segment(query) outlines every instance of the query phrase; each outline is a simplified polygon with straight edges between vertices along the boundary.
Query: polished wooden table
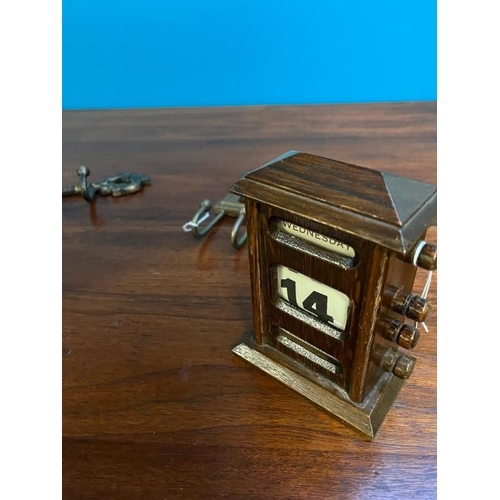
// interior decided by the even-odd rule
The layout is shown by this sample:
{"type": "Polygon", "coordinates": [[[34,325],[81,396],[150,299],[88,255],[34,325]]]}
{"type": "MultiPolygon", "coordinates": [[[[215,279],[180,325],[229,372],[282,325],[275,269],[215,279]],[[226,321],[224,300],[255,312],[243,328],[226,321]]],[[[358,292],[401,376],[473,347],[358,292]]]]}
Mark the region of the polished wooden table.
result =
{"type": "MultiPolygon", "coordinates": [[[[436,498],[436,306],[427,323],[431,331],[423,334],[415,352],[419,362],[374,441],[370,443],[296,393],[233,355],[230,350],[252,329],[249,270],[246,246],[238,252],[231,248],[229,236],[234,219],[227,219],[203,241],[181,231],[204,197],[216,202],[242,174],[291,149],[308,152],[436,183],[436,103],[405,103],[400,104],[95,111],[63,112],[63,185],[74,182],[78,165],[89,166],[92,179],[123,171],[135,171],[152,176],[152,184],[139,193],[120,198],[100,197],[90,206],[81,198],[63,198],[63,492],[66,499],[347,499],[424,499],[436,498]]],[[[430,299],[436,305],[436,282],[431,286],[430,299]]],[[[436,228],[430,228],[428,241],[436,242],[436,228]]]]}

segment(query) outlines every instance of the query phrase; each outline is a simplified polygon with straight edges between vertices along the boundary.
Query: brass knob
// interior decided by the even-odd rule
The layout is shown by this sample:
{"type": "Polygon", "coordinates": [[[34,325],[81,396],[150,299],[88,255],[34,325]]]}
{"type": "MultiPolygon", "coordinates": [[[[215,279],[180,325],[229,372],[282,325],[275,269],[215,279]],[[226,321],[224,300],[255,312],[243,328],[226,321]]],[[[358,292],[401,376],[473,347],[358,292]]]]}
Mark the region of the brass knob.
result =
{"type": "Polygon", "coordinates": [[[415,347],[420,337],[419,330],[408,325],[404,324],[400,330],[397,339],[397,344],[406,349],[411,349],[415,347]]]}
{"type": "Polygon", "coordinates": [[[412,327],[394,318],[391,318],[385,322],[382,336],[391,342],[395,342],[403,348],[408,349],[414,348],[420,338],[420,334],[417,328],[412,327]]]}
{"type": "Polygon", "coordinates": [[[399,378],[404,379],[408,379],[411,375],[414,369],[416,363],[416,359],[412,356],[406,354],[399,357],[396,361],[393,371],[394,375],[399,378]]]}
{"type": "Polygon", "coordinates": [[[382,336],[388,340],[392,342],[396,342],[399,334],[404,324],[397,319],[391,318],[384,323],[384,327],[382,332],[382,336]]]}
{"type": "Polygon", "coordinates": [[[429,313],[432,309],[432,304],[426,299],[418,295],[412,295],[407,305],[405,316],[412,320],[420,323],[425,321],[429,313]]]}
{"type": "Polygon", "coordinates": [[[413,371],[414,367],[416,363],[416,358],[407,354],[401,355],[396,351],[390,350],[386,352],[381,360],[380,365],[385,371],[391,372],[397,377],[403,379],[408,379],[411,375],[413,371]]]}
{"type": "Polygon", "coordinates": [[[432,308],[431,303],[426,299],[418,295],[406,292],[404,289],[400,289],[395,292],[391,302],[391,307],[394,311],[407,317],[417,322],[424,322],[432,308]]]}
{"type": "Polygon", "coordinates": [[[431,271],[437,270],[437,246],[429,243],[425,243],[423,247],[419,248],[419,252],[415,262],[418,267],[431,271]]]}

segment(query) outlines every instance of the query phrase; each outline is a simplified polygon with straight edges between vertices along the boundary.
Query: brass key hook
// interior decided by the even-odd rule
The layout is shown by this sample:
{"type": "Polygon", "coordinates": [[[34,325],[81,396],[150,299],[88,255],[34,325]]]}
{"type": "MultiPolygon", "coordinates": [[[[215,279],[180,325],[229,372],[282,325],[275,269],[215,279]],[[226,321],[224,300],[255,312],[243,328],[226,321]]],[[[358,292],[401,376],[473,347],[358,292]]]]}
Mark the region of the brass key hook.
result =
{"type": "Polygon", "coordinates": [[[190,221],[183,225],[184,232],[191,232],[195,238],[202,238],[225,216],[235,217],[236,219],[231,232],[231,243],[234,249],[238,249],[242,247],[246,241],[247,237],[246,231],[239,236],[241,228],[245,220],[245,209],[244,204],[239,196],[229,193],[215,204],[214,211],[215,214],[210,221],[203,226],[200,225],[210,216],[210,211],[212,207],[210,200],[206,199],[201,202],[198,210],[190,221]]]}
{"type": "Polygon", "coordinates": [[[247,239],[247,231],[245,231],[238,238],[238,234],[242,225],[245,220],[245,209],[246,208],[242,207],[239,212],[238,216],[233,226],[231,233],[231,243],[234,249],[238,249],[242,247],[245,243],[247,239]]]}
{"type": "Polygon", "coordinates": [[[198,210],[190,221],[183,225],[183,230],[186,232],[191,232],[195,238],[201,238],[205,236],[222,218],[226,214],[222,211],[216,214],[209,223],[202,227],[199,225],[209,217],[209,213],[212,207],[210,200],[204,199],[201,203],[198,210]]]}

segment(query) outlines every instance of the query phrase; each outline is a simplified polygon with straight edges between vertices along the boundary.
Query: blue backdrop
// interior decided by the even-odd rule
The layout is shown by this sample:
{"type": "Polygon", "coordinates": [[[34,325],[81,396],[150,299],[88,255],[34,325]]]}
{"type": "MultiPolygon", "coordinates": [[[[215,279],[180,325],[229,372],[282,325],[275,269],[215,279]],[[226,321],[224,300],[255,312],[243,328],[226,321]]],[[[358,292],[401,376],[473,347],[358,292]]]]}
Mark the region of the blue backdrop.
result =
{"type": "Polygon", "coordinates": [[[424,0],[279,1],[245,0],[184,0],[173,2],[166,0],[63,0],[63,109],[174,106],[362,102],[436,99],[436,1],[424,0]]]}

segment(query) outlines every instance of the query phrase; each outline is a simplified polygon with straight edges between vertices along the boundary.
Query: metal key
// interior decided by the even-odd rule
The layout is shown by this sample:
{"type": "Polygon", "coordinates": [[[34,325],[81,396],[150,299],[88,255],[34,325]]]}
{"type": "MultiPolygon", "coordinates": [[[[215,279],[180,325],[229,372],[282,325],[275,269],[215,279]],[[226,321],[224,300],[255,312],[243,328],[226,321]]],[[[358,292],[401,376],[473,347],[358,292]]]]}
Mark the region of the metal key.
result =
{"type": "Polygon", "coordinates": [[[62,192],[62,197],[81,195],[88,203],[94,200],[96,192],[102,195],[111,195],[115,197],[134,193],[141,190],[146,185],[150,185],[151,181],[150,177],[146,175],[134,173],[122,173],[101,179],[94,183],[89,183],[88,178],[90,171],[87,167],[81,166],[76,170],[80,180],[79,184],[63,187],[62,192]]]}

